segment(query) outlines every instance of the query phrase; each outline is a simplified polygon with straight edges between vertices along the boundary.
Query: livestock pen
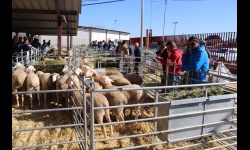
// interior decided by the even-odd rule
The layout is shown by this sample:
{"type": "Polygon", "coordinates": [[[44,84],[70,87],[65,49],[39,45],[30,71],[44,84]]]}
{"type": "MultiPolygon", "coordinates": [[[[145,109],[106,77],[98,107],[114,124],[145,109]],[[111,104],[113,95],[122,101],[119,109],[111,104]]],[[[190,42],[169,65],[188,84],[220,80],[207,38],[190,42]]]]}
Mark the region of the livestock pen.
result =
{"type": "MultiPolygon", "coordinates": [[[[28,106],[30,105],[26,99],[24,108],[16,108],[13,100],[12,143],[14,149],[105,149],[169,149],[173,150],[182,149],[237,149],[237,79],[229,75],[213,73],[207,73],[209,83],[189,85],[184,83],[177,86],[159,86],[160,69],[149,63],[150,59],[146,57],[141,61],[139,74],[143,77],[143,83],[141,88],[122,88],[94,90],[93,84],[83,84],[83,88],[62,90],[30,91],[12,92],[12,94],[70,92],[69,104],[68,108],[61,103],[57,109],[51,97],[47,102],[47,106],[43,108],[35,105],[32,111],[28,106]],[[144,108],[144,118],[139,117],[139,120],[134,120],[134,111],[133,116],[129,116],[129,111],[125,112],[124,122],[116,121],[111,115],[112,123],[97,124],[94,119],[94,111],[100,109],[105,109],[102,107],[94,107],[93,98],[96,93],[118,91],[128,91],[131,90],[144,90],[149,93],[143,103],[130,105],[116,106],[110,106],[105,108],[136,107],[140,106],[144,108]],[[183,91],[188,88],[204,90],[201,96],[202,97],[176,100],[167,100],[164,98],[174,93],[169,92],[172,88],[177,88],[183,91]],[[77,107],[72,96],[75,91],[81,91],[84,103],[81,107],[77,107]],[[221,87],[223,91],[227,91],[227,95],[219,95],[219,98],[209,95],[209,91],[214,87],[221,87]],[[108,138],[105,138],[101,128],[102,124],[106,127],[113,124],[114,132],[112,136],[107,129],[108,138]],[[89,89],[90,99],[86,99],[86,87],[89,89]],[[90,117],[86,113],[86,107],[90,107],[90,117]],[[87,124],[88,120],[90,123],[88,128],[87,124]],[[82,115],[79,110],[84,112],[82,115]],[[217,83],[212,82],[217,80],[217,83]]],[[[71,70],[67,73],[73,72],[81,81],[85,79],[75,74],[74,69],[79,66],[77,52],[73,49],[74,56],[67,66],[71,70]]],[[[124,70],[122,62],[118,61],[118,70],[124,70]]],[[[101,59],[98,64],[102,64],[101,59]]],[[[130,61],[131,65],[133,65],[133,61],[130,61]]],[[[128,68],[133,72],[133,68],[128,68]]],[[[115,59],[124,59],[122,57],[115,59]]],[[[183,74],[183,77],[189,77],[183,74]]]]}

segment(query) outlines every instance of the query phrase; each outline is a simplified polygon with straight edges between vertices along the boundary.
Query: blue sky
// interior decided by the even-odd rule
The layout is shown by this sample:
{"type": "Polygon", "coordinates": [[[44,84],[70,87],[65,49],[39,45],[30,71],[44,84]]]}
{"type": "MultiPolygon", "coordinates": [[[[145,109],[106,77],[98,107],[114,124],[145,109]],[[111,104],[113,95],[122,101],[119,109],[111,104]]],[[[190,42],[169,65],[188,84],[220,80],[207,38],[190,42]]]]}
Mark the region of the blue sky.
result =
{"type": "MultiPolygon", "coordinates": [[[[176,35],[185,34],[211,33],[226,32],[233,32],[237,31],[237,0],[171,0],[167,0],[164,35],[174,35],[174,26],[173,22],[177,22],[175,33],[176,35]]],[[[130,37],[140,37],[141,31],[141,0],[125,0],[111,3],[82,6],[81,13],[79,16],[79,26],[87,26],[121,31],[130,33],[130,37]]],[[[165,0],[144,0],[144,8],[143,31],[143,36],[146,36],[146,29],[152,29],[152,36],[162,36],[163,32],[164,14],[165,0]],[[151,3],[152,5],[152,12],[151,9],[151,3]]],[[[82,4],[89,4],[113,1],[116,0],[82,0],[82,4]]]]}

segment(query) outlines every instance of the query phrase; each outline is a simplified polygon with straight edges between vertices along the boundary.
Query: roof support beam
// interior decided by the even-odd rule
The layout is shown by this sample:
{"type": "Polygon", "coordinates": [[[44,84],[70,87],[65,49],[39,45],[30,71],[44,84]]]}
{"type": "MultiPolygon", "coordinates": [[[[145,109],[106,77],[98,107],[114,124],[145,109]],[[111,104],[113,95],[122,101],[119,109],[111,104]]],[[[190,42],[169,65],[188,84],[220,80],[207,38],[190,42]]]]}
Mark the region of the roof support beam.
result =
{"type": "MultiPolygon", "coordinates": [[[[33,14],[31,13],[36,14],[57,14],[57,10],[39,10],[23,9],[12,9],[12,13],[28,13],[33,14]]],[[[59,11],[61,13],[59,14],[66,15],[77,15],[77,11],[61,11],[63,10],[59,11]]]]}
{"type": "MultiPolygon", "coordinates": [[[[17,18],[13,18],[12,21],[35,21],[36,22],[37,21],[42,22],[46,21],[51,22],[55,22],[58,20],[52,19],[41,19],[43,20],[39,19],[25,19],[17,18]]],[[[75,22],[77,21],[71,20],[67,20],[67,22],[75,22]]],[[[63,17],[63,19],[64,19],[64,18],[63,17]]]]}
{"type": "Polygon", "coordinates": [[[59,9],[58,0],[54,0],[56,10],[57,14],[57,18],[58,17],[61,15],[59,9]]]}
{"type": "MultiPolygon", "coordinates": [[[[36,27],[12,27],[13,32],[15,30],[19,31],[17,30],[25,30],[23,29],[28,30],[30,30],[35,29],[33,30],[40,29],[42,30],[43,28],[44,30],[49,29],[53,29],[53,30],[58,28],[50,28],[36,27]]],[[[64,28],[62,29],[71,30],[78,30],[75,28],[64,28]]]]}
{"type": "Polygon", "coordinates": [[[61,43],[62,29],[61,21],[61,17],[59,14],[58,19],[58,25],[57,34],[58,32],[57,37],[57,42],[58,44],[57,43],[58,49],[58,57],[61,57],[61,43]]]}

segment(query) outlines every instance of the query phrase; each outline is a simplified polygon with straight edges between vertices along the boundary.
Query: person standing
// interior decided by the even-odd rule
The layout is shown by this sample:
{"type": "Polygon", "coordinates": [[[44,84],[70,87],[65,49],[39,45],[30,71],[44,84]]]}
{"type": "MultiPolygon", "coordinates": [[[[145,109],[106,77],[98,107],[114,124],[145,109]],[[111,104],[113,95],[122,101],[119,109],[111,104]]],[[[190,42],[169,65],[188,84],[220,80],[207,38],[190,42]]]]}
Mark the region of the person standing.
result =
{"type": "Polygon", "coordinates": [[[124,66],[128,66],[127,65],[128,62],[127,57],[130,56],[129,50],[128,47],[126,39],[125,41],[124,39],[118,49],[120,55],[121,54],[123,58],[124,56],[123,62],[124,66]]]}
{"type": "Polygon", "coordinates": [[[43,41],[43,45],[42,43],[41,50],[44,51],[45,51],[47,46],[47,43],[44,39],[43,41]]]}
{"type": "Polygon", "coordinates": [[[168,81],[168,85],[178,85],[179,82],[181,78],[181,75],[179,75],[183,72],[181,71],[182,61],[182,50],[178,49],[175,42],[173,41],[168,41],[166,45],[167,47],[167,51],[171,52],[170,53],[169,57],[170,63],[169,70],[168,81]],[[171,66],[173,65],[177,65],[177,67],[171,66]]]}
{"type": "Polygon", "coordinates": [[[209,61],[208,59],[209,65],[209,69],[211,66],[212,70],[214,65],[214,60],[213,60],[211,52],[208,48],[207,46],[207,42],[205,40],[201,40],[200,43],[200,45],[204,45],[205,47],[205,49],[208,55],[208,57],[209,61]]]}
{"type": "Polygon", "coordinates": [[[135,64],[134,69],[136,72],[137,75],[138,73],[138,69],[139,71],[138,66],[141,61],[141,48],[139,47],[139,43],[136,42],[135,45],[134,53],[135,59],[135,64]]]}
{"type": "Polygon", "coordinates": [[[193,36],[188,39],[188,48],[183,51],[182,60],[182,71],[189,71],[189,77],[188,84],[199,84],[203,82],[206,82],[206,74],[197,72],[198,71],[205,72],[209,73],[209,65],[207,52],[205,50],[205,46],[200,44],[199,40],[195,37],[194,38],[193,36]],[[190,78],[194,79],[196,80],[190,80],[190,78]]]}
{"type": "Polygon", "coordinates": [[[159,50],[157,54],[156,52],[157,56],[155,58],[158,62],[159,60],[162,65],[163,73],[163,77],[161,74],[161,85],[165,86],[166,84],[166,62],[168,57],[166,49],[167,49],[166,44],[164,41],[159,41],[158,44],[158,48],[159,50]]]}

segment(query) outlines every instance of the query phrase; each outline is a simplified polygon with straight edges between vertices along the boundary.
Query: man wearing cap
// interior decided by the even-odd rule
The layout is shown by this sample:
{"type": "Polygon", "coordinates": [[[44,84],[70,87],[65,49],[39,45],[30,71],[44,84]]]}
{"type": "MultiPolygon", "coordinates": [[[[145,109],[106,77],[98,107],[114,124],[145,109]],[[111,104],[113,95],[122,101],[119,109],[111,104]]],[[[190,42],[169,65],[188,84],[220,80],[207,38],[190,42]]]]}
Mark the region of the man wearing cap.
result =
{"type": "Polygon", "coordinates": [[[161,85],[165,86],[166,84],[166,62],[168,57],[167,53],[167,49],[166,44],[164,41],[160,41],[158,42],[158,46],[159,52],[156,54],[159,55],[155,57],[155,59],[161,62],[163,71],[163,77],[161,74],[161,85]]]}
{"type": "Polygon", "coordinates": [[[182,71],[189,71],[189,76],[188,83],[191,84],[199,84],[205,82],[206,82],[206,74],[198,72],[196,71],[207,72],[207,73],[209,72],[209,68],[208,57],[207,53],[205,50],[205,46],[200,44],[199,40],[195,37],[190,37],[188,40],[188,48],[183,51],[182,60],[182,71]],[[191,80],[194,79],[196,80],[191,80]]]}

